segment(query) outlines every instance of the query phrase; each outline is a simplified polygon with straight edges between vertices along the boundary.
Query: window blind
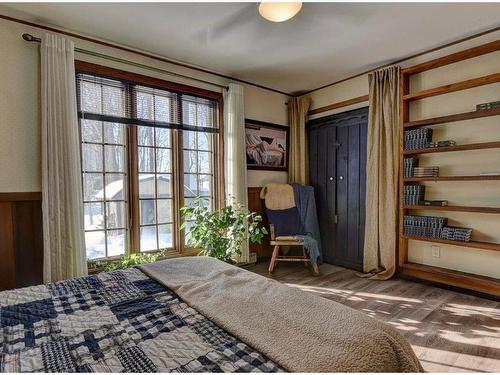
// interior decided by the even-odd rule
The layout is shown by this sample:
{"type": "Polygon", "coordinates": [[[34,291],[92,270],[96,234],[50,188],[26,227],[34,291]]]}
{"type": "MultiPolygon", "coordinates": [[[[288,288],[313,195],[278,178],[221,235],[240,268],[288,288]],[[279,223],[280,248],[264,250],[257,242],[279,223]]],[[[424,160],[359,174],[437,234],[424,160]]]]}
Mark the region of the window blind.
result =
{"type": "Polygon", "coordinates": [[[199,132],[218,133],[217,108],[217,101],[198,97],[167,90],[144,86],[130,82],[109,79],[87,74],[77,73],[77,82],[78,114],[80,119],[95,120],[110,124],[117,123],[158,128],[177,129],[199,132]]]}

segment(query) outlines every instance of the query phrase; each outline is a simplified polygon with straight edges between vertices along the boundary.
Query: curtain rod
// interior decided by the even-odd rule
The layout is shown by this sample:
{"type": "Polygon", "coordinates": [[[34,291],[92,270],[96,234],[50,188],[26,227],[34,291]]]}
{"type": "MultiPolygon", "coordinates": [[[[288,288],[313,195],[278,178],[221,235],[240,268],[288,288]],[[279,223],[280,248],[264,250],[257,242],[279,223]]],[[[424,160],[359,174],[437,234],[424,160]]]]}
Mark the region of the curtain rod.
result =
{"type": "MultiPolygon", "coordinates": [[[[145,69],[165,74],[206,84],[218,87],[218,88],[228,90],[229,86],[218,84],[208,81],[184,75],[166,70],[139,63],[134,62],[116,57],[80,48],[76,47],[73,49],[77,52],[88,55],[101,58],[112,61],[122,63],[128,65],[145,69]]],[[[41,39],[27,33],[22,34],[22,38],[26,41],[30,42],[41,43],[41,39]]]]}

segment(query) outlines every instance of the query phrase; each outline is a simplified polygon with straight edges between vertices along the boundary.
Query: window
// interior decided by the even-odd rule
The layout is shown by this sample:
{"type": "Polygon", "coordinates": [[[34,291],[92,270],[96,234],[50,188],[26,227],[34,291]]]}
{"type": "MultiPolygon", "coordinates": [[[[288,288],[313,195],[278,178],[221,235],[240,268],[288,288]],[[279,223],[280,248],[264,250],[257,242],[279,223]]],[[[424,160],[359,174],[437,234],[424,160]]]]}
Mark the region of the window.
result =
{"type": "Polygon", "coordinates": [[[87,71],[77,73],[78,109],[81,139],[83,195],[87,259],[98,259],[122,255],[126,253],[171,249],[178,252],[189,246],[179,229],[182,220],[179,208],[189,203],[197,196],[204,197],[212,209],[216,207],[218,193],[216,187],[219,128],[218,123],[218,98],[202,97],[176,90],[169,90],[167,82],[155,80],[156,85],[145,85],[143,76],[131,75],[139,81],[121,79],[123,72],[108,68],[107,72],[120,73],[120,79],[113,79],[113,74],[91,74],[87,71]]]}

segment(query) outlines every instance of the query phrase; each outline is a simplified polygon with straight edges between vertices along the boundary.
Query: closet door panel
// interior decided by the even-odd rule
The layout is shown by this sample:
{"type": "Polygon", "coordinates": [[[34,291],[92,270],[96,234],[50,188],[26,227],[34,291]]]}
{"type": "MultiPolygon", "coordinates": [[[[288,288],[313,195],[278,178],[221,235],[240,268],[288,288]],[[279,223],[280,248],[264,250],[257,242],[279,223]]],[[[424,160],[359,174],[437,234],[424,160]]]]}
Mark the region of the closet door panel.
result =
{"type": "Polygon", "coordinates": [[[337,126],[337,140],[340,145],[337,150],[337,172],[336,176],[337,186],[337,197],[336,201],[338,221],[336,231],[336,244],[335,261],[338,263],[344,263],[344,261],[348,259],[349,230],[348,213],[349,208],[348,204],[349,192],[348,176],[349,144],[349,129],[345,126],[337,126]]]}

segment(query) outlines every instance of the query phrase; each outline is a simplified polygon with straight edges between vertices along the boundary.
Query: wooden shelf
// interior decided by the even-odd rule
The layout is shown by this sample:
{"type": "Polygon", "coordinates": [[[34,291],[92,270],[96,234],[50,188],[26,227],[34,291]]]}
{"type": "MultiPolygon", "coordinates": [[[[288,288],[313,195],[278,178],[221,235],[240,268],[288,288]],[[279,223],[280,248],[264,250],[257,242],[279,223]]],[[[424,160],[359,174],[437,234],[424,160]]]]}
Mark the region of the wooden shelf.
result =
{"type": "MultiPolygon", "coordinates": [[[[470,252],[472,248],[499,252],[491,255],[496,256],[500,255],[500,243],[474,241],[464,242],[441,239],[411,236],[405,236],[403,232],[404,221],[403,216],[411,210],[424,210],[440,212],[462,212],[492,214],[500,214],[500,207],[433,206],[417,205],[410,205],[404,206],[400,200],[399,237],[398,256],[398,271],[399,275],[482,292],[500,298],[500,279],[487,277],[448,269],[409,262],[408,246],[410,240],[432,243],[450,245],[470,252]]],[[[403,144],[405,130],[449,123],[455,124],[463,121],[500,115],[500,108],[472,111],[410,121],[410,107],[414,101],[500,82],[499,72],[415,92],[410,92],[410,82],[412,75],[454,63],[500,50],[500,39],[495,41],[461,51],[402,69],[400,88],[400,143],[403,144]]],[[[495,138],[499,141],[450,146],[437,148],[428,148],[413,150],[400,150],[400,158],[399,185],[400,199],[403,199],[405,184],[429,181],[440,182],[483,181],[500,181],[500,176],[456,176],[416,177],[404,178],[404,157],[408,155],[485,149],[500,148],[500,139],[495,138]]],[[[483,168],[473,172],[478,174],[483,168]]],[[[466,124],[471,127],[476,124],[466,124]]]]}
{"type": "Polygon", "coordinates": [[[416,205],[410,205],[402,207],[405,209],[412,210],[420,210],[443,211],[466,212],[475,213],[498,214],[500,214],[500,208],[494,207],[485,207],[451,206],[438,206],[416,205]]]}
{"type": "Polygon", "coordinates": [[[418,177],[404,178],[404,182],[410,182],[431,181],[483,181],[496,180],[500,180],[500,176],[481,176],[450,176],[428,177],[418,177]]]}
{"type": "Polygon", "coordinates": [[[457,246],[463,247],[483,249],[487,250],[500,251],[500,244],[496,243],[485,242],[473,241],[466,242],[449,240],[444,239],[423,237],[411,236],[404,235],[405,238],[409,240],[414,240],[419,241],[439,243],[457,246]]]}
{"type": "Polygon", "coordinates": [[[437,87],[425,90],[407,94],[402,97],[403,101],[410,101],[417,100],[425,98],[449,93],[481,86],[498,82],[500,82],[500,73],[497,73],[489,75],[475,78],[442,86],[437,87]]]}
{"type": "Polygon", "coordinates": [[[470,144],[458,145],[449,146],[441,147],[435,147],[419,149],[409,150],[404,150],[403,153],[405,155],[411,155],[431,153],[451,152],[458,151],[476,150],[483,149],[487,149],[500,148],[500,141],[495,142],[490,142],[470,144]]]}
{"type": "Polygon", "coordinates": [[[455,122],[473,119],[500,115],[500,108],[494,108],[496,109],[480,110],[450,115],[432,118],[415,121],[408,122],[404,123],[404,127],[409,129],[413,128],[417,128],[421,127],[452,122],[455,122]]]}
{"type": "Polygon", "coordinates": [[[441,57],[416,65],[406,68],[402,69],[402,73],[409,75],[418,73],[443,66],[479,56],[500,50],[500,39],[489,43],[474,47],[445,56],[441,57]]]}
{"type": "Polygon", "coordinates": [[[400,265],[400,274],[404,276],[408,276],[458,287],[477,291],[497,296],[500,296],[500,280],[486,276],[476,275],[459,271],[438,267],[408,262],[400,265]]]}

